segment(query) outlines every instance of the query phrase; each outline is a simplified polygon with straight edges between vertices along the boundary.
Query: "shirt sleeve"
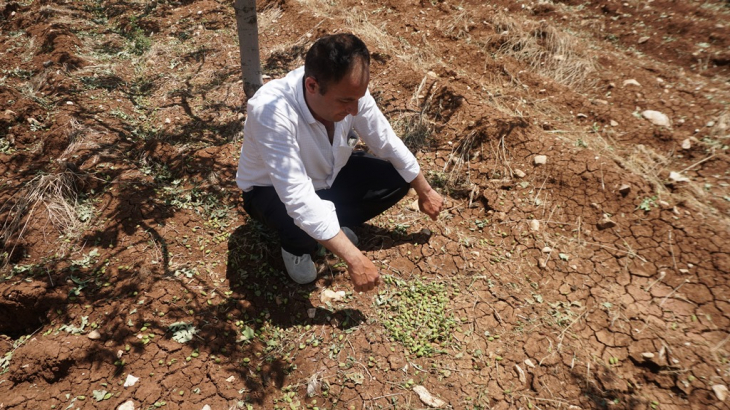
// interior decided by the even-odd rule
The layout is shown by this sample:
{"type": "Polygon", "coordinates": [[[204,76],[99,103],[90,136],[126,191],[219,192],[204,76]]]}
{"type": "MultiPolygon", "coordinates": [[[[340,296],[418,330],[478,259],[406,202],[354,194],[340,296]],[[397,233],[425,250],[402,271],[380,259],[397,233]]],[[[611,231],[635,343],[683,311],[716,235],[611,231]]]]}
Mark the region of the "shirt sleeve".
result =
{"type": "Polygon", "coordinates": [[[246,134],[255,135],[254,144],[270,176],[271,181],[280,199],[285,205],[288,215],[292,217],[295,224],[316,240],[327,240],[332,238],[339,232],[340,228],[333,203],[322,199],[317,195],[303,163],[296,135],[295,115],[286,115],[291,108],[275,106],[277,102],[273,101],[263,106],[256,107],[249,117],[246,126],[246,134]]]}
{"type": "Polygon", "coordinates": [[[408,149],[400,138],[396,135],[389,122],[377,106],[374,99],[368,91],[360,100],[359,113],[353,120],[353,127],[360,137],[377,157],[389,161],[405,181],[410,183],[420,174],[420,167],[415,157],[408,149]]]}

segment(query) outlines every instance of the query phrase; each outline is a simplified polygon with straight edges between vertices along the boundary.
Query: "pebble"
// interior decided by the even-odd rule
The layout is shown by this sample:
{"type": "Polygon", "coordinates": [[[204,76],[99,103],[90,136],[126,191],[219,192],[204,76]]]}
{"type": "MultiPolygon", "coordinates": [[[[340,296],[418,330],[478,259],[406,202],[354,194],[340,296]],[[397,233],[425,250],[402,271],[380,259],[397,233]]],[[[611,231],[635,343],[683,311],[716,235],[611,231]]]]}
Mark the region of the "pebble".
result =
{"type": "Polygon", "coordinates": [[[210,406],[207,403],[206,406],[205,404],[201,410],[212,410],[210,406]]]}
{"type": "Polygon", "coordinates": [[[649,352],[645,352],[641,354],[641,355],[644,360],[649,360],[653,359],[655,355],[653,353],[649,352]]]}
{"type": "Polygon", "coordinates": [[[627,184],[622,184],[619,188],[618,190],[621,195],[624,196],[628,195],[631,189],[631,185],[627,184]]]}
{"type": "Polygon", "coordinates": [[[440,408],[446,405],[445,401],[439,398],[435,397],[423,386],[419,385],[413,387],[413,392],[417,393],[422,402],[430,407],[435,408],[440,408]]]}
{"type": "Polygon", "coordinates": [[[597,228],[600,230],[608,229],[612,228],[616,226],[616,223],[610,219],[607,215],[604,215],[601,219],[597,224],[597,228]]]}
{"type": "Polygon", "coordinates": [[[681,147],[682,149],[687,150],[691,149],[692,143],[691,145],[691,140],[688,138],[682,141],[681,147]]]}
{"type": "Polygon", "coordinates": [[[97,330],[92,330],[87,336],[89,339],[94,340],[99,340],[101,337],[101,335],[99,331],[97,330]]]}
{"type": "Polygon", "coordinates": [[[547,160],[547,156],[543,155],[536,155],[533,160],[535,165],[542,165],[546,164],[547,160]]]}
{"type": "Polygon", "coordinates": [[[690,179],[680,174],[679,172],[671,171],[669,175],[669,179],[674,182],[686,182],[690,181],[690,179]]]}
{"type": "Polygon", "coordinates": [[[640,83],[637,80],[633,79],[628,79],[623,82],[623,86],[625,87],[629,85],[632,85],[641,87],[640,83]]]}
{"type": "Polygon", "coordinates": [[[519,169],[515,169],[513,172],[514,176],[518,178],[522,178],[526,177],[526,173],[523,171],[519,169]]]}
{"type": "Polygon", "coordinates": [[[550,253],[552,252],[552,248],[547,246],[543,248],[542,247],[542,252],[545,253],[550,253]]]}
{"type": "Polygon", "coordinates": [[[531,368],[535,368],[535,366],[531,360],[532,359],[528,359],[530,358],[524,360],[525,365],[531,368]]]}
{"type": "Polygon", "coordinates": [[[338,291],[336,292],[330,289],[326,289],[322,291],[320,298],[322,303],[335,302],[339,302],[344,299],[346,295],[345,291],[338,291]]]}
{"type": "Polygon", "coordinates": [[[139,379],[139,378],[134,376],[130,374],[128,374],[123,386],[124,388],[134,386],[139,379]]]}
{"type": "Polygon", "coordinates": [[[670,122],[668,116],[658,111],[650,110],[646,110],[641,113],[644,118],[648,120],[653,124],[659,126],[666,126],[666,127],[670,126],[670,122]]]}
{"type": "Polygon", "coordinates": [[[724,402],[726,400],[728,393],[728,389],[725,385],[721,385],[717,384],[719,385],[714,385],[713,384],[712,389],[718,399],[719,400],[724,402]]]}
{"type": "Polygon", "coordinates": [[[650,37],[646,36],[639,38],[638,43],[641,44],[642,44],[648,41],[649,39],[650,41],[650,37]]]}
{"type": "Polygon", "coordinates": [[[235,381],[235,376],[231,375],[230,377],[226,379],[226,382],[231,383],[235,381]]]}
{"type": "Polygon", "coordinates": [[[125,402],[118,407],[117,410],[135,410],[135,405],[134,401],[130,400],[129,400],[125,402]]]}
{"type": "Polygon", "coordinates": [[[540,222],[537,220],[533,219],[528,222],[531,231],[539,231],[540,227],[540,222]]]}
{"type": "Polygon", "coordinates": [[[613,127],[615,127],[619,125],[619,123],[614,120],[610,120],[610,125],[613,127]]]}
{"type": "Polygon", "coordinates": [[[525,373],[522,369],[518,364],[515,364],[515,368],[517,371],[520,382],[524,384],[526,383],[526,377],[525,373]]]}

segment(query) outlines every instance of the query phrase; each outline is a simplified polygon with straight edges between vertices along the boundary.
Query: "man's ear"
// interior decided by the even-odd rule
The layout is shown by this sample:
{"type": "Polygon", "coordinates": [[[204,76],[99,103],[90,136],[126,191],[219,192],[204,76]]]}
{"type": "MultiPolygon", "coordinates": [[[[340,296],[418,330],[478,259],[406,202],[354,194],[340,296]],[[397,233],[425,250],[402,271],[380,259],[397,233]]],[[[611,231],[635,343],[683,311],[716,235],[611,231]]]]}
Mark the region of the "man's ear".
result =
{"type": "Polygon", "coordinates": [[[306,77],[304,82],[306,91],[313,94],[318,93],[319,87],[319,85],[317,81],[312,77],[306,77]]]}

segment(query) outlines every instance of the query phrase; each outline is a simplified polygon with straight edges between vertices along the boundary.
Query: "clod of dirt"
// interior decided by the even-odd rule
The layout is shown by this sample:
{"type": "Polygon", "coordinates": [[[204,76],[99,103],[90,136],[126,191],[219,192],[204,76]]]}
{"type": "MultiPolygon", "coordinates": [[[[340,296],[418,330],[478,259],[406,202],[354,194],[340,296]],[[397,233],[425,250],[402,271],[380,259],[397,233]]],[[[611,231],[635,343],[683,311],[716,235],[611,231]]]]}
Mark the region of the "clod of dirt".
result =
{"type": "Polygon", "coordinates": [[[135,410],[135,404],[132,400],[128,400],[120,405],[117,409],[118,410],[135,410]]]}
{"type": "Polygon", "coordinates": [[[625,197],[626,196],[627,196],[631,189],[631,185],[627,184],[624,184],[620,186],[618,190],[621,195],[625,197]]]}
{"type": "Polygon", "coordinates": [[[324,289],[320,297],[321,303],[338,302],[343,301],[346,295],[345,291],[338,291],[336,292],[330,289],[324,289]]]}
{"type": "Polygon", "coordinates": [[[526,173],[523,171],[519,169],[514,169],[513,171],[513,175],[516,177],[521,179],[522,178],[526,177],[526,173]]]}
{"type": "Polygon", "coordinates": [[[608,215],[604,215],[601,220],[598,221],[597,226],[598,230],[603,230],[612,228],[616,226],[616,223],[609,218],[608,215]]]}
{"type": "Polygon", "coordinates": [[[625,87],[629,85],[633,85],[636,86],[641,87],[640,83],[637,80],[633,79],[628,79],[623,82],[623,86],[625,87]]]}
{"type": "Polygon", "coordinates": [[[719,400],[724,402],[726,399],[728,395],[728,388],[724,385],[714,385],[713,384],[712,389],[718,399],[719,400]]]}
{"type": "Polygon", "coordinates": [[[547,156],[543,155],[536,155],[533,160],[535,166],[536,165],[537,166],[546,164],[547,160],[547,156]]]}
{"type": "Polygon", "coordinates": [[[93,340],[99,340],[101,337],[101,335],[99,331],[97,330],[93,330],[86,336],[90,339],[93,340]]]}
{"type": "Polygon", "coordinates": [[[669,127],[670,125],[670,121],[668,116],[658,111],[650,110],[646,110],[641,113],[644,118],[648,120],[653,124],[658,126],[662,126],[669,127]]]}
{"type": "Polygon", "coordinates": [[[434,408],[440,408],[446,405],[445,401],[439,398],[435,397],[423,386],[418,385],[413,388],[413,391],[417,393],[422,402],[428,406],[434,408]]]}

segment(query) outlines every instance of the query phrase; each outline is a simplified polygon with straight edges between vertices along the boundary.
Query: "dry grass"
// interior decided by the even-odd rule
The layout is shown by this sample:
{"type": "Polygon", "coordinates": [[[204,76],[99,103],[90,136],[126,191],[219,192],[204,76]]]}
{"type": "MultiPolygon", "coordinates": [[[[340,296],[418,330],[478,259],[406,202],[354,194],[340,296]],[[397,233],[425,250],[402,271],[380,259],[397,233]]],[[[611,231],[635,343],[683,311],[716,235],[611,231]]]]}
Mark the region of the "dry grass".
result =
{"type": "Polygon", "coordinates": [[[5,246],[11,242],[15,244],[9,254],[14,251],[15,247],[22,239],[28,228],[45,219],[60,232],[67,235],[78,231],[83,224],[78,218],[77,209],[78,202],[77,185],[79,175],[69,170],[56,173],[39,175],[28,182],[25,187],[0,207],[0,214],[6,214],[5,218],[0,229],[0,242],[5,246]],[[46,218],[38,217],[41,212],[45,213],[46,218]]]}
{"type": "Polygon", "coordinates": [[[528,64],[531,69],[564,85],[572,87],[578,87],[588,84],[592,73],[596,71],[596,63],[588,53],[587,48],[580,40],[566,32],[558,29],[545,21],[519,21],[509,16],[502,14],[497,14],[489,21],[497,34],[488,39],[487,44],[495,43],[499,44],[498,53],[511,56],[528,64]]]}

